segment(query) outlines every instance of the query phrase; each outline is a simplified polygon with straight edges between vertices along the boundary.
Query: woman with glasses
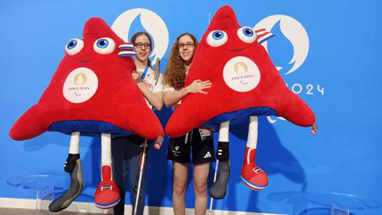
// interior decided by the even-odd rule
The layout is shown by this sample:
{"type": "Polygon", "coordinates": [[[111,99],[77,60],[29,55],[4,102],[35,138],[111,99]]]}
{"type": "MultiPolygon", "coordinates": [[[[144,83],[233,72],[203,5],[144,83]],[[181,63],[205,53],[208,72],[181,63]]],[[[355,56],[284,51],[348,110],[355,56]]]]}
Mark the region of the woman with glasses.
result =
{"type": "MultiPolygon", "coordinates": [[[[129,177],[131,194],[131,200],[134,214],[135,204],[137,197],[140,164],[141,154],[144,147],[145,139],[137,135],[129,135],[131,136],[112,138],[112,150],[114,174],[114,179],[120,190],[120,194],[121,198],[119,203],[113,209],[115,215],[124,215],[125,192],[127,177],[129,177]],[[127,166],[129,170],[127,175],[127,166]]],[[[130,41],[134,44],[135,59],[134,60],[137,70],[133,72],[132,77],[143,94],[149,107],[161,110],[163,106],[163,87],[161,77],[151,68],[151,64],[149,59],[149,55],[152,50],[152,41],[150,35],[145,32],[138,32],[132,36],[130,41]]],[[[146,167],[144,167],[138,200],[136,214],[141,215],[143,214],[145,199],[145,190],[146,186],[145,182],[146,176],[146,167]]]]}
{"type": "MultiPolygon", "coordinates": [[[[167,159],[173,160],[173,172],[174,176],[173,189],[173,207],[175,215],[185,215],[185,194],[187,186],[188,173],[188,169],[190,161],[190,154],[192,155],[194,188],[195,196],[195,215],[205,215],[207,207],[207,180],[209,172],[210,163],[216,160],[214,151],[213,136],[211,130],[195,128],[191,132],[184,136],[177,138],[172,138],[169,142],[167,159]]],[[[212,83],[208,80],[196,80],[188,86],[184,86],[185,80],[193,59],[194,53],[198,43],[197,39],[192,34],[186,33],[178,37],[172,47],[165,72],[164,79],[164,101],[167,107],[173,106],[175,108],[179,105],[183,97],[190,93],[207,93],[202,90],[212,87],[212,83]]]]}

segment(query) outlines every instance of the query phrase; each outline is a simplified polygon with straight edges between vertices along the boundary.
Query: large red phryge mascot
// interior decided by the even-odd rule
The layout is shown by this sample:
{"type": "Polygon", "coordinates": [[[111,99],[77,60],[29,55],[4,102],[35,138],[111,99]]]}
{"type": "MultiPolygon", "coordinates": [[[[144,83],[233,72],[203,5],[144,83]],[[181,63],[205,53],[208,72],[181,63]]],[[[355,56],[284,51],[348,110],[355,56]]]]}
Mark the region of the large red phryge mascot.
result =
{"type": "Polygon", "coordinates": [[[231,7],[225,6],[218,10],[212,20],[197,49],[188,75],[185,84],[190,84],[195,80],[209,80],[213,83],[212,88],[206,90],[207,94],[190,94],[183,99],[181,104],[174,112],[166,126],[166,134],[175,137],[182,136],[196,127],[212,127],[219,128],[219,139],[217,157],[219,161],[219,175],[217,180],[210,189],[211,196],[215,198],[223,198],[226,192],[226,188],[229,177],[229,123],[249,118],[249,131],[243,164],[241,172],[241,180],[253,190],[263,190],[268,184],[268,178],[266,174],[255,162],[258,131],[258,116],[263,115],[281,116],[293,123],[302,126],[312,126],[315,133],[315,116],[311,109],[299,97],[289,90],[273,64],[266,50],[260,43],[272,35],[263,29],[255,30],[249,27],[239,25],[235,14],[231,7]]]}
{"type": "Polygon", "coordinates": [[[92,136],[101,135],[102,162],[102,180],[97,189],[94,198],[97,207],[104,208],[110,208],[117,204],[120,199],[118,188],[112,177],[111,152],[111,137],[133,133],[152,140],[164,135],[164,131],[157,117],[148,107],[141,92],[132,78],[132,73],[136,68],[131,56],[134,52],[132,50],[132,44],[127,44],[115,34],[101,18],[91,18],[85,25],[83,32],[83,39],[73,39],[68,42],[65,48],[66,55],[60,63],[50,83],[37,104],[28,110],[13,126],[10,132],[11,139],[24,140],[33,138],[47,131],[56,131],[71,135],[69,155],[65,164],[65,171],[69,172],[71,177],[71,184],[69,189],[60,197],[50,204],[49,210],[56,212],[65,209],[81,193],[83,186],[82,170],[79,152],[79,135],[92,136]]]}

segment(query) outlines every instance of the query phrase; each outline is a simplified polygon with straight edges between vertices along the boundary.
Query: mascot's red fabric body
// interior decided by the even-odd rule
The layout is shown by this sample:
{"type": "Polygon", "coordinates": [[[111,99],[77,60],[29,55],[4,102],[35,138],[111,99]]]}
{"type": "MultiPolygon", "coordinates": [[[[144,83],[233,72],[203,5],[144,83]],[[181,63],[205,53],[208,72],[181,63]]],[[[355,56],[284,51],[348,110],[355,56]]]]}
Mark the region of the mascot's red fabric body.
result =
{"type": "MultiPolygon", "coordinates": [[[[85,26],[83,34],[83,48],[78,53],[71,55],[67,54],[62,60],[48,87],[37,104],[27,111],[15,124],[11,129],[10,136],[16,140],[23,140],[35,137],[51,129],[48,127],[57,122],[79,120],[89,120],[109,123],[122,129],[123,130],[132,132],[148,139],[156,139],[159,135],[164,136],[164,132],[160,122],[153,112],[148,107],[140,91],[133,80],[131,74],[135,69],[135,65],[131,57],[123,58],[118,57],[119,52],[118,47],[124,43],[104,22],[99,19],[90,19],[85,26]],[[113,40],[115,45],[114,49],[109,54],[100,54],[94,49],[95,43],[99,38],[109,38],[113,40]],[[94,95],[89,99],[85,98],[80,102],[76,101],[73,102],[74,98],[68,100],[64,94],[68,93],[78,97],[86,97],[87,91],[95,91],[94,95]],[[80,77],[87,77],[84,84],[77,84],[76,74],[69,75],[78,68],[85,68],[89,70],[79,70],[80,77]],[[95,74],[97,81],[89,78],[95,74]],[[65,85],[65,81],[73,83],[65,85]],[[85,83],[93,81],[93,83],[85,83]]],[[[98,126],[96,131],[84,127],[83,133],[108,132],[109,128],[102,130],[102,126],[98,126]]],[[[118,133],[114,131],[111,133],[118,133]]]]}
{"type": "MultiPolygon", "coordinates": [[[[254,163],[257,140],[257,116],[264,115],[281,116],[293,123],[302,126],[314,126],[313,132],[315,132],[315,115],[306,103],[289,90],[273,64],[266,50],[260,43],[263,36],[269,32],[262,34],[263,30],[256,31],[249,27],[243,27],[238,24],[234,11],[227,5],[218,10],[212,20],[197,49],[185,83],[186,87],[195,80],[211,80],[212,88],[204,90],[209,94],[190,94],[183,99],[181,104],[174,112],[166,126],[166,133],[174,138],[185,134],[196,127],[220,127],[219,142],[217,157],[220,161],[227,161],[224,168],[229,172],[228,151],[228,126],[230,121],[237,121],[241,119],[250,119],[250,127],[245,157],[241,175],[243,182],[251,188],[257,190],[264,189],[268,183],[267,175],[254,163]]],[[[219,198],[224,197],[225,191],[220,192],[223,187],[216,188],[215,183],[210,192],[212,197],[219,198]]],[[[229,174],[224,179],[218,178],[218,182],[222,180],[228,180],[229,174]]]]}
{"type": "MultiPolygon", "coordinates": [[[[222,114],[257,107],[266,107],[274,110],[274,115],[281,116],[298,125],[305,126],[311,126],[315,121],[315,117],[312,111],[299,97],[289,90],[276,69],[264,47],[256,41],[249,43],[241,40],[238,35],[238,31],[241,27],[237,21],[236,16],[231,8],[227,7],[223,7],[215,15],[208,29],[204,35],[197,49],[189,72],[185,84],[187,86],[197,79],[204,80],[209,80],[213,83],[213,87],[205,90],[208,94],[207,95],[198,93],[189,95],[182,100],[182,104],[178,107],[171,117],[166,127],[166,134],[175,137],[181,136],[192,130],[193,128],[198,127],[222,114]],[[225,81],[224,72],[227,62],[239,56],[253,62],[259,72],[253,72],[256,76],[253,80],[259,82],[253,89],[245,92],[241,92],[231,88],[225,81]],[[217,30],[224,31],[228,40],[223,44],[216,47],[211,46],[207,41],[210,33],[217,30]]],[[[243,78],[243,84],[245,84],[245,75],[251,76],[250,71],[243,71],[241,75],[236,72],[234,66],[231,68],[231,72],[238,75],[230,78],[243,78]]],[[[249,77],[247,81],[252,81],[249,77]]],[[[244,68],[249,70],[252,68],[244,68]]]]}
{"type": "Polygon", "coordinates": [[[101,136],[102,160],[102,180],[97,190],[94,198],[97,207],[108,208],[115,206],[120,200],[118,188],[112,178],[111,157],[111,137],[135,133],[147,139],[156,139],[164,134],[160,121],[148,106],[141,92],[132,78],[132,73],[136,68],[131,56],[134,52],[132,50],[132,44],[127,44],[115,34],[103,20],[98,18],[91,18],[85,25],[83,33],[84,39],[73,39],[69,41],[65,49],[66,55],[60,63],[48,87],[37,104],[31,108],[15,123],[10,132],[11,139],[23,140],[35,137],[46,131],[56,131],[72,135],[65,170],[70,173],[72,182],[70,188],[50,205],[49,209],[54,212],[62,210],[69,206],[74,199],[81,193],[83,186],[81,166],[79,155],[79,135],[85,135],[92,136],[96,135],[101,136]]]}

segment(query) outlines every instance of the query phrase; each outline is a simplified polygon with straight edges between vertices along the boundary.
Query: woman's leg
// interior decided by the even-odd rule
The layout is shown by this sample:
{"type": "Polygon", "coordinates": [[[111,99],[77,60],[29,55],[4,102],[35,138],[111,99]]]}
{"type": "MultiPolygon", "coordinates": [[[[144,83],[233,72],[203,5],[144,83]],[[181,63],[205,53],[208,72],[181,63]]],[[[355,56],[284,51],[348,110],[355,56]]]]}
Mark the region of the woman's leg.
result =
{"type": "Polygon", "coordinates": [[[118,138],[113,138],[111,147],[112,151],[113,169],[113,173],[114,179],[116,183],[120,190],[120,194],[121,198],[120,202],[113,208],[114,214],[115,215],[123,215],[124,213],[125,199],[126,188],[127,174],[126,162],[127,158],[127,145],[128,143],[126,137],[120,137],[118,138]]]}
{"type": "Polygon", "coordinates": [[[209,172],[210,164],[211,163],[205,163],[201,164],[195,164],[194,167],[194,181],[195,201],[195,214],[198,215],[204,215],[206,214],[207,204],[207,181],[209,172]]]}
{"type": "Polygon", "coordinates": [[[187,185],[188,172],[188,168],[189,164],[176,162],[174,160],[173,165],[174,182],[173,185],[173,202],[174,214],[177,215],[184,215],[185,213],[185,193],[187,185]]]}

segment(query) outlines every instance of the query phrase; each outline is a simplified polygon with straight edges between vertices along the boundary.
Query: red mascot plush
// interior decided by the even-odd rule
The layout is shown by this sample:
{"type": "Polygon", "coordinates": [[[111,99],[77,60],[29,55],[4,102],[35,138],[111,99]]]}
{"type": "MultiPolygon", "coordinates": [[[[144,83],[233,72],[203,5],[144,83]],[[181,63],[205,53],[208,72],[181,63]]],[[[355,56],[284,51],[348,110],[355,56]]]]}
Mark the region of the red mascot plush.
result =
{"type": "Polygon", "coordinates": [[[212,88],[206,90],[207,94],[190,94],[183,99],[181,104],[174,112],[167,124],[166,133],[171,136],[176,137],[183,135],[197,127],[210,127],[219,128],[219,141],[217,153],[219,164],[219,177],[210,190],[211,196],[215,198],[223,198],[226,192],[226,188],[229,176],[229,123],[249,118],[249,131],[243,165],[241,172],[241,180],[253,190],[263,190],[268,184],[268,178],[266,174],[255,162],[257,139],[258,116],[266,116],[270,115],[283,117],[293,123],[302,126],[313,126],[312,132],[315,133],[315,116],[311,109],[299,97],[289,90],[271,60],[266,50],[260,43],[272,35],[263,29],[256,31],[250,27],[243,27],[238,24],[236,16],[231,7],[225,6],[218,10],[212,20],[197,49],[188,75],[185,84],[189,85],[195,80],[210,80],[213,84],[212,88]]]}
{"type": "Polygon", "coordinates": [[[80,195],[83,187],[82,168],[79,153],[79,135],[92,136],[101,135],[102,162],[102,180],[97,189],[94,197],[97,208],[111,208],[120,201],[119,191],[112,177],[111,154],[111,137],[134,133],[151,140],[165,135],[160,122],[154,113],[149,109],[141,92],[132,78],[132,73],[136,68],[131,56],[134,54],[132,44],[127,44],[115,34],[101,18],[91,18],[85,25],[83,32],[83,39],[73,39],[68,42],[65,48],[66,55],[60,63],[50,83],[37,104],[28,110],[13,126],[10,132],[11,139],[24,140],[33,138],[47,131],[56,131],[71,135],[69,155],[65,164],[65,170],[71,175],[71,184],[69,189],[61,196],[50,204],[49,209],[54,212],[62,210],[69,206],[74,199],[80,195]]]}

